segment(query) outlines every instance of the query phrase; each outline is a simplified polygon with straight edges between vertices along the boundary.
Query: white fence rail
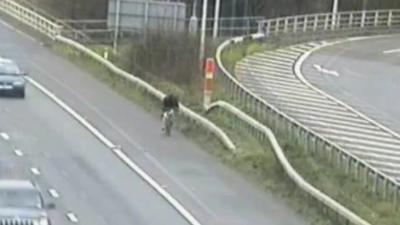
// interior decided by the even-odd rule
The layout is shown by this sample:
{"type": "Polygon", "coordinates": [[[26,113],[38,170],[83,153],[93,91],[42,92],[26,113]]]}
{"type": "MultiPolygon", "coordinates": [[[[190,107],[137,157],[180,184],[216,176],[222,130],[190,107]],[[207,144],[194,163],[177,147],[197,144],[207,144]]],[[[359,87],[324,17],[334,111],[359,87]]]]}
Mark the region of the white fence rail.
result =
{"type": "Polygon", "coordinates": [[[0,10],[9,15],[15,18],[36,30],[44,34],[53,39],[59,35],[61,31],[62,27],[55,22],[50,20],[35,12],[28,9],[13,1],[9,0],[0,0],[0,10]]]}
{"type": "Polygon", "coordinates": [[[339,146],[304,126],[255,94],[239,82],[224,66],[221,59],[223,51],[228,51],[230,46],[241,43],[247,40],[266,40],[273,35],[288,34],[292,34],[295,32],[302,32],[307,33],[309,29],[303,28],[311,21],[316,24],[310,32],[314,32],[320,29],[328,31],[341,27],[344,15],[351,15],[353,23],[358,18],[359,22],[354,24],[358,24],[357,31],[352,31],[353,34],[357,32],[363,33],[370,28],[374,29],[391,30],[400,28],[400,10],[387,10],[389,11],[361,12],[341,13],[341,19],[339,16],[333,17],[332,14],[324,14],[325,21],[324,26],[320,26],[318,20],[311,20],[308,18],[319,18],[321,14],[282,18],[263,21],[259,22],[259,33],[248,36],[239,37],[228,40],[221,44],[217,49],[216,58],[220,74],[217,76],[221,84],[227,89],[229,94],[233,97],[235,102],[242,105],[259,119],[266,123],[276,132],[284,133],[294,140],[299,141],[306,146],[308,150],[325,157],[334,165],[359,180],[362,180],[366,187],[371,188],[372,191],[379,194],[383,199],[391,199],[395,205],[399,205],[400,184],[390,177],[374,168],[339,146]],[[337,24],[332,29],[332,24],[337,24]],[[373,19],[374,23],[369,22],[373,19]]]}
{"type": "MultiPolygon", "coordinates": [[[[128,73],[117,67],[109,61],[103,58],[95,52],[76,42],[60,35],[60,26],[38,14],[18,4],[11,0],[0,0],[0,10],[27,24],[31,27],[55,40],[65,44],[85,54],[117,74],[134,83],[152,96],[161,101],[164,97],[166,95],[146,82],[133,75],[128,73]]],[[[181,110],[182,115],[193,122],[194,124],[198,124],[219,138],[226,148],[233,152],[236,152],[236,147],[231,139],[226,134],[224,131],[208,120],[204,118],[182,105],[181,110]]]]}
{"type": "Polygon", "coordinates": [[[273,35],[277,35],[291,33],[303,33],[321,31],[327,32],[325,31],[349,30],[353,31],[359,29],[379,29],[400,26],[400,9],[395,9],[391,10],[361,11],[340,12],[336,14],[329,13],[305,15],[287,17],[258,21],[258,33],[264,33],[268,37],[273,35]]]}
{"type": "Polygon", "coordinates": [[[329,13],[304,15],[295,16],[263,20],[258,22],[258,32],[266,34],[266,37],[277,36],[283,34],[304,33],[317,32],[340,31],[349,31],[356,32],[362,29],[386,29],[400,26],[400,9],[395,9],[393,10],[360,11],[340,12],[336,14],[329,13]]]}
{"type": "MultiPolygon", "coordinates": [[[[302,190],[315,199],[334,212],[338,214],[338,217],[344,219],[345,224],[364,225],[370,225],[370,224],[331,198],[305,181],[296,171],[292,166],[286,157],[273,132],[267,127],[230,104],[222,101],[218,101],[211,104],[207,110],[208,111],[219,109],[228,116],[232,115],[245,124],[243,127],[247,128],[253,134],[262,141],[268,141],[271,145],[275,155],[280,164],[286,173],[295,184],[302,190]]],[[[240,124],[242,123],[238,122],[236,123],[240,124]]]]}

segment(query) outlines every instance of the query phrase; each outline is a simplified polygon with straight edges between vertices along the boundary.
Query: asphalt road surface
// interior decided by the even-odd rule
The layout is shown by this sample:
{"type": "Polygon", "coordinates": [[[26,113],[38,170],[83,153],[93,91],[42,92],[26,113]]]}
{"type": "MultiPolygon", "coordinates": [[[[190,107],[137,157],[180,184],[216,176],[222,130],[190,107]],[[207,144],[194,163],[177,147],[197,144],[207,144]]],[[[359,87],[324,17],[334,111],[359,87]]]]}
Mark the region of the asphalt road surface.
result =
{"type": "Polygon", "coordinates": [[[305,63],[303,67],[305,77],[312,83],[329,94],[345,102],[380,123],[385,125],[395,131],[400,132],[400,106],[399,102],[400,92],[400,35],[394,35],[392,36],[384,37],[344,43],[324,48],[314,53],[305,63]],[[319,65],[331,72],[337,72],[337,75],[331,75],[322,73],[315,69],[315,65],[319,65]]]}
{"type": "MultiPolygon", "coordinates": [[[[31,39],[20,34],[3,23],[0,23],[0,55],[14,59],[36,80],[49,89],[89,121],[107,137],[122,147],[132,161],[139,165],[171,194],[204,225],[298,225],[309,224],[304,218],[285,205],[284,201],[250,184],[237,173],[226,167],[195,144],[178,133],[174,134],[173,138],[163,138],[160,132],[160,121],[143,110],[112,91],[108,87],[31,39]]],[[[25,100],[6,98],[0,98],[0,170],[1,177],[28,178],[36,180],[42,188],[46,199],[56,203],[57,209],[51,212],[55,224],[70,224],[76,216],[79,224],[101,225],[112,224],[120,225],[129,224],[142,225],[169,224],[178,225],[187,223],[177,211],[136,174],[126,166],[107,148],[69,115],[37,89],[29,85],[27,89],[27,96],[25,100]],[[59,198],[49,194],[49,189],[55,189],[59,198]]]]}

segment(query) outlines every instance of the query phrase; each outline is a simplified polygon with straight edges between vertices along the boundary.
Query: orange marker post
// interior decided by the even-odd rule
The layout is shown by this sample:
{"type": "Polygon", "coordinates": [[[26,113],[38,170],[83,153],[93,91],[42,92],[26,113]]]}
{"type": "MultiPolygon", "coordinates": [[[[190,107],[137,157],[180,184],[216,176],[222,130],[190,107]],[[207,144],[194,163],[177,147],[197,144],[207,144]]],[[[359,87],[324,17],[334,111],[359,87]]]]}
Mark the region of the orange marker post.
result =
{"type": "Polygon", "coordinates": [[[205,66],[205,70],[204,89],[204,107],[207,108],[211,103],[211,101],[213,89],[214,76],[216,68],[215,63],[213,58],[207,58],[205,66]]]}

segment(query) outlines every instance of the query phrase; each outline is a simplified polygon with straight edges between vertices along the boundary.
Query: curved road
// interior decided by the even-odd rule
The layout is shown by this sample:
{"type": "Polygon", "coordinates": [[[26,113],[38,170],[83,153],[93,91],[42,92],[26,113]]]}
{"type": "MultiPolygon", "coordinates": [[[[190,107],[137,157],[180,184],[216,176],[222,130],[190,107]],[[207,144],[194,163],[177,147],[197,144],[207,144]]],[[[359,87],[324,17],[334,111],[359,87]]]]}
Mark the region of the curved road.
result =
{"type": "Polygon", "coordinates": [[[345,102],[387,126],[393,130],[400,131],[400,104],[397,104],[400,94],[400,34],[391,36],[358,41],[344,43],[324,48],[313,53],[307,60],[303,66],[304,74],[309,81],[329,94],[345,102]],[[314,65],[320,65],[324,68],[330,71],[336,71],[338,76],[321,73],[314,68],[314,65]]]}
{"type": "MultiPolygon", "coordinates": [[[[308,224],[302,217],[286,206],[282,200],[255,187],[235,172],[227,168],[180,134],[175,134],[173,138],[167,139],[161,137],[159,129],[159,120],[113,92],[103,84],[65,60],[0,21],[0,55],[14,59],[30,72],[30,76],[48,88],[93,124],[115,143],[119,144],[130,158],[154,178],[204,225],[238,224],[243,225],[299,225],[308,224]]],[[[0,98],[0,177],[30,178],[39,182],[47,199],[56,202],[58,209],[52,212],[55,224],[69,224],[67,214],[72,213],[79,219],[78,223],[95,225],[100,224],[135,224],[139,225],[170,224],[188,224],[175,210],[136,174],[127,167],[108,149],[71,117],[43,94],[32,86],[28,86],[27,98],[23,100],[0,98]],[[49,189],[55,189],[60,198],[47,194],[49,189]]]]}
{"type": "MultiPolygon", "coordinates": [[[[305,62],[302,68],[304,76],[314,85],[329,94],[346,103],[367,116],[384,125],[394,131],[400,134],[400,106],[399,102],[400,92],[400,35],[389,36],[348,42],[323,48],[313,53],[305,62]],[[323,67],[327,72],[323,73],[315,68],[323,67]]],[[[375,152],[384,151],[393,158],[391,158],[392,163],[390,167],[394,171],[400,171],[400,154],[399,150],[380,149],[375,152]]],[[[400,172],[397,173],[400,181],[400,172]]]]}

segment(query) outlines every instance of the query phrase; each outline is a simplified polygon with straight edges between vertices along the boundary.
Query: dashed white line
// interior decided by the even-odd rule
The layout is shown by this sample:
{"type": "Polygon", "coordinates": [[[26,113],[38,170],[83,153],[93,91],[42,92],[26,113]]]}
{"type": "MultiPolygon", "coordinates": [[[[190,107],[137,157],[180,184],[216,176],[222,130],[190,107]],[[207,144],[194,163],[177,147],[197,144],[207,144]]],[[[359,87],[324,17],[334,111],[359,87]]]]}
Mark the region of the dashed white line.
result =
{"type": "Polygon", "coordinates": [[[10,137],[7,133],[1,132],[0,135],[4,140],[9,140],[10,138],[10,137]]]}
{"type": "Polygon", "coordinates": [[[340,74],[336,71],[330,70],[323,68],[321,65],[315,64],[314,63],[313,67],[320,72],[326,74],[336,76],[338,77],[339,75],[340,74]]]}
{"type": "Polygon", "coordinates": [[[37,168],[34,167],[30,169],[33,174],[36,175],[40,175],[40,170],[37,168]]]}
{"type": "Polygon", "coordinates": [[[384,54],[391,54],[395,53],[400,52],[400,49],[393,49],[389,50],[383,51],[384,54]]]}
{"type": "Polygon", "coordinates": [[[70,212],[71,213],[67,213],[66,215],[69,221],[73,223],[78,223],[79,221],[77,217],[74,213],[70,212]]]}
{"type": "Polygon", "coordinates": [[[49,189],[48,191],[51,197],[54,198],[59,198],[60,197],[58,193],[55,189],[49,189]]]}
{"type": "Polygon", "coordinates": [[[15,149],[14,151],[15,155],[20,156],[18,157],[22,157],[24,155],[22,151],[18,149],[15,149]]]}

